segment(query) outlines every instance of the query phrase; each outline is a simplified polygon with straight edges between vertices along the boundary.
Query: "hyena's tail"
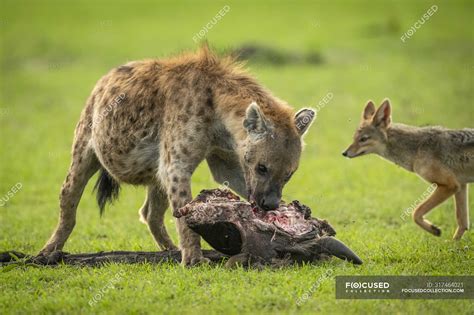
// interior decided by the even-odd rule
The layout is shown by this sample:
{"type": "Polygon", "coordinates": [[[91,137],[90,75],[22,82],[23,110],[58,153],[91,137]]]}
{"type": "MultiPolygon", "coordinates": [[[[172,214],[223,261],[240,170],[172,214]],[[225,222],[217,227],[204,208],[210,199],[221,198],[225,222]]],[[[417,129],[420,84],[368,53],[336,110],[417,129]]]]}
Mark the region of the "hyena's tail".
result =
{"type": "Polygon", "coordinates": [[[102,167],[97,181],[94,187],[93,191],[97,191],[96,197],[100,210],[100,216],[104,213],[105,206],[108,202],[112,202],[118,198],[120,190],[120,184],[108,173],[106,169],[102,167]]]}

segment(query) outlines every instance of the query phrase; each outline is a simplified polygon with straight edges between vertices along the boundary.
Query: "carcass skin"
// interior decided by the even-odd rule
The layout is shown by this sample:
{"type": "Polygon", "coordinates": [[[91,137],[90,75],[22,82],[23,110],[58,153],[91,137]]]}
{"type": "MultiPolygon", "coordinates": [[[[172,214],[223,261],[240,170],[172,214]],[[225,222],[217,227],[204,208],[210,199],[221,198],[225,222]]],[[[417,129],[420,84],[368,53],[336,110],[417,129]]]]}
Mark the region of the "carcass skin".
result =
{"type": "Polygon", "coordinates": [[[361,259],[341,242],[333,237],[336,233],[327,221],[311,217],[311,210],[297,201],[286,204],[281,203],[278,209],[268,212],[259,209],[251,203],[244,201],[228,190],[214,189],[212,190],[204,190],[192,201],[177,211],[176,216],[180,217],[184,216],[187,224],[190,228],[200,235],[215,249],[225,254],[232,256],[227,263],[228,267],[239,263],[245,266],[272,265],[280,265],[316,261],[328,256],[334,256],[348,260],[355,264],[362,264],[361,259]]]}

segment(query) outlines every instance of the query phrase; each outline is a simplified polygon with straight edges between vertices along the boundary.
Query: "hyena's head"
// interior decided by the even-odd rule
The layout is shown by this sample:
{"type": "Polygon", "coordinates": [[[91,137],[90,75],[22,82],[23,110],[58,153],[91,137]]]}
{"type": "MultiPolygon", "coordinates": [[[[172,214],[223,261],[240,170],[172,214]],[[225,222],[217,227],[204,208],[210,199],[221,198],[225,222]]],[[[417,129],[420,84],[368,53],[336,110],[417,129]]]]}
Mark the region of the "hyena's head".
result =
{"type": "Polygon", "coordinates": [[[368,102],[363,112],[360,124],[353,137],[353,143],[342,153],[344,157],[353,158],[367,154],[374,153],[381,155],[385,151],[387,143],[387,129],[391,122],[391,108],[389,100],[387,98],[376,111],[375,104],[371,101],[368,102]]]}
{"type": "Polygon", "coordinates": [[[314,111],[307,109],[300,110],[289,122],[281,123],[266,117],[258,105],[254,101],[247,109],[243,124],[247,132],[247,137],[241,159],[248,192],[248,199],[255,202],[262,210],[271,210],[278,207],[281,199],[283,187],[289,180],[298,167],[303,144],[302,137],[309,127],[314,117],[314,111]]]}

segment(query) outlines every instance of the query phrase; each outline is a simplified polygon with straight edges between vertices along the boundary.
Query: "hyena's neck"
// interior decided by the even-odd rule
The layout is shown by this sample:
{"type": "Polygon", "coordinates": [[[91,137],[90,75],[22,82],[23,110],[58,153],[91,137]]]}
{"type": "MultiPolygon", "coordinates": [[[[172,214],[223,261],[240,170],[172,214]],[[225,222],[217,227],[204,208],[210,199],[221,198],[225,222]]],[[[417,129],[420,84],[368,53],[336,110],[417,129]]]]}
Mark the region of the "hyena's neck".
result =
{"type": "Polygon", "coordinates": [[[235,142],[235,150],[242,154],[245,149],[245,145],[247,138],[247,132],[243,125],[247,108],[252,102],[256,102],[267,119],[273,124],[281,128],[294,129],[293,122],[294,111],[284,102],[273,96],[271,92],[262,86],[255,80],[251,77],[244,74],[235,74],[230,76],[225,80],[216,85],[214,92],[216,99],[216,113],[223,125],[235,142]]]}
{"type": "Polygon", "coordinates": [[[393,123],[387,130],[387,143],[385,152],[380,155],[390,161],[412,172],[413,172],[413,166],[419,146],[419,141],[416,127],[393,123]]]}

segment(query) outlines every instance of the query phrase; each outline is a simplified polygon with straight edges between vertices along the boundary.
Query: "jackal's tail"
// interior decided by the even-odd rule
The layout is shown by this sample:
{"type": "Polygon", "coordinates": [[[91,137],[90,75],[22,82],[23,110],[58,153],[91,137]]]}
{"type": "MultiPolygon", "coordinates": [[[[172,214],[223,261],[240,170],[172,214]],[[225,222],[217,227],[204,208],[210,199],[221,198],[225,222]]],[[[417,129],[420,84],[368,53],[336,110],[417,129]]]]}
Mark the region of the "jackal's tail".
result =
{"type": "Polygon", "coordinates": [[[120,190],[120,184],[108,173],[106,169],[102,167],[97,181],[94,187],[93,191],[97,191],[96,197],[100,210],[100,216],[104,213],[105,206],[108,202],[112,202],[118,198],[120,190]]]}

